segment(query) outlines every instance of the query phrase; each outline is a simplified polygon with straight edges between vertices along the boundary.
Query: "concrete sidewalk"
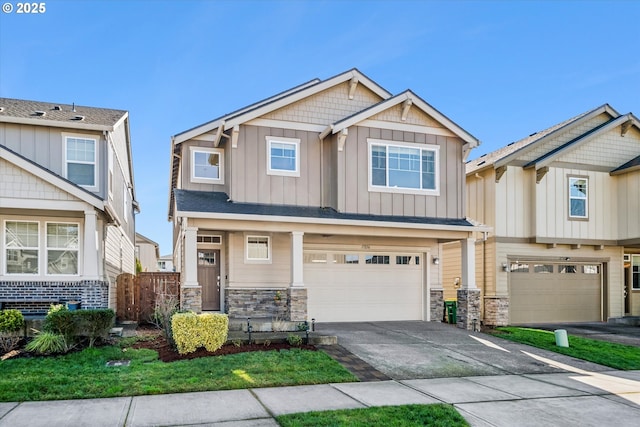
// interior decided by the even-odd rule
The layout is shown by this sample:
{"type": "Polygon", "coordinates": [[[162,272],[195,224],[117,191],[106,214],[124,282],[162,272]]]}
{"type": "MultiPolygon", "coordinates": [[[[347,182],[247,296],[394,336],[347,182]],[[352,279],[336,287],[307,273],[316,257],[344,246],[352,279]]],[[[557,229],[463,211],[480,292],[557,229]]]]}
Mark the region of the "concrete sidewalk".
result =
{"type": "Polygon", "coordinates": [[[154,426],[223,426],[227,427],[264,426],[277,426],[274,416],[290,413],[390,405],[445,403],[453,404],[472,426],[636,426],[640,417],[640,371],[564,372],[559,368],[557,373],[545,374],[509,375],[332,384],[177,394],[100,399],[13,403],[0,403],[0,426],[24,427],[85,426],[124,426],[131,427],[154,426]]]}

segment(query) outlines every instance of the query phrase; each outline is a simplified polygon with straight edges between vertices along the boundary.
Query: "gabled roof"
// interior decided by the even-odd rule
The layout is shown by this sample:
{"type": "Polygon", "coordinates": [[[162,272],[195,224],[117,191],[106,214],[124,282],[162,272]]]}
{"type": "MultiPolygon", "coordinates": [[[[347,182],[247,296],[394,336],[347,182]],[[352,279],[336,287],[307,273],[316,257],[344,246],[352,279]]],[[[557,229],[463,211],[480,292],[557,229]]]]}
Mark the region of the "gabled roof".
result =
{"type": "Polygon", "coordinates": [[[223,127],[222,131],[232,128],[236,125],[243,123],[273,111],[284,106],[320,92],[326,89],[353,79],[362,84],[384,99],[389,98],[391,94],[355,68],[351,70],[322,81],[315,79],[243,108],[173,136],[172,139],[175,144],[179,144],[204,133],[223,127]]]}
{"type": "Polygon", "coordinates": [[[536,132],[516,142],[511,143],[506,146],[492,152],[484,155],[467,163],[466,168],[467,175],[474,173],[486,168],[491,167],[497,168],[507,164],[516,158],[530,151],[537,145],[563,132],[565,132],[584,122],[589,120],[601,114],[606,113],[614,118],[621,115],[609,105],[605,104],[592,110],[583,113],[541,131],[536,132]]]}
{"type": "Polygon", "coordinates": [[[105,210],[104,201],[91,192],[76,184],[56,174],[19,154],[5,146],[0,144],[0,157],[12,164],[34,175],[56,187],[93,206],[101,211],[105,210]]]}
{"type": "Polygon", "coordinates": [[[639,156],[635,158],[617,168],[610,172],[610,175],[620,175],[626,173],[632,172],[633,171],[640,170],[640,156],[639,156]]]}
{"type": "Polygon", "coordinates": [[[128,117],[128,111],[120,110],[57,103],[6,98],[0,98],[0,122],[27,124],[78,129],[102,131],[113,131],[117,124],[128,117]]]}
{"type": "Polygon", "coordinates": [[[329,125],[321,135],[335,134],[351,126],[404,102],[408,102],[409,106],[414,105],[433,118],[467,143],[473,148],[479,145],[480,141],[437,110],[417,95],[410,90],[405,90],[404,92],[382,101],[372,106],[329,125]]]}

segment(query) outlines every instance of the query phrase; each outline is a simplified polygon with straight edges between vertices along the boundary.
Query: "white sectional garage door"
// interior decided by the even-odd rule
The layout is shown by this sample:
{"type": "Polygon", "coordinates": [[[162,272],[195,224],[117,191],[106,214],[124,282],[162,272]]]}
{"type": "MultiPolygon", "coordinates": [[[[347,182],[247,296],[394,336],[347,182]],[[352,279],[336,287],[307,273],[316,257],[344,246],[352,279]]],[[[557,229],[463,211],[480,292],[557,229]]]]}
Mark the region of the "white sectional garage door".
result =
{"type": "Polygon", "coordinates": [[[353,321],[416,320],[423,320],[423,294],[422,290],[423,276],[422,258],[419,254],[401,253],[310,252],[305,250],[304,280],[308,290],[308,317],[320,322],[353,321]]]}
{"type": "Polygon", "coordinates": [[[537,261],[525,262],[511,262],[509,275],[510,289],[510,324],[517,324],[557,322],[585,322],[601,320],[602,281],[601,274],[602,266],[598,264],[579,264],[575,263],[555,264],[543,261],[537,261]]]}

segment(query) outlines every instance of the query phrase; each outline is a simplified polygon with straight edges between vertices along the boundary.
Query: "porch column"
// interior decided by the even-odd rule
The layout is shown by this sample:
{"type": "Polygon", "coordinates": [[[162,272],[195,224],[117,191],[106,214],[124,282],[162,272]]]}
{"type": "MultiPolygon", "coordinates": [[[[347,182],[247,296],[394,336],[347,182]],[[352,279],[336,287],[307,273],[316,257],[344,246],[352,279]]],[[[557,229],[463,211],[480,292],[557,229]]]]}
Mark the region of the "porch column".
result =
{"type": "Polygon", "coordinates": [[[304,233],[299,231],[293,231],[291,234],[291,287],[299,287],[304,286],[303,267],[303,237],[304,233]]]}
{"type": "Polygon", "coordinates": [[[94,209],[91,209],[84,212],[84,222],[83,255],[82,273],[81,273],[85,280],[99,280],[99,258],[97,240],[97,216],[94,209]]]}
{"type": "Polygon", "coordinates": [[[461,285],[457,292],[457,327],[469,330],[479,330],[480,326],[480,305],[481,301],[480,290],[476,287],[475,270],[475,238],[468,238],[461,240],[461,262],[462,266],[461,277],[461,285]]]}
{"type": "Polygon", "coordinates": [[[181,308],[184,310],[190,310],[199,313],[202,311],[202,302],[201,287],[198,282],[197,275],[197,265],[198,261],[197,254],[197,227],[186,227],[185,230],[183,253],[184,251],[183,278],[181,285],[181,308]]]}

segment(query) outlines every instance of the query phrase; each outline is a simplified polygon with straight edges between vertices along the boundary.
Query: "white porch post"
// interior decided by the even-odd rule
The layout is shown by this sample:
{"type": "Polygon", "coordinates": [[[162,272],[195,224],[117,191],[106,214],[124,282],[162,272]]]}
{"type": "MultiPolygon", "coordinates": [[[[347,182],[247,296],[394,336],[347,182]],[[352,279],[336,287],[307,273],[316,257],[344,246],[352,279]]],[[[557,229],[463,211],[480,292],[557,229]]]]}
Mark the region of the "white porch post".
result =
{"type": "Polygon", "coordinates": [[[468,238],[461,240],[462,257],[461,288],[468,289],[476,289],[475,274],[475,238],[468,238]]]}
{"type": "Polygon", "coordinates": [[[83,259],[83,265],[82,276],[87,280],[99,280],[99,258],[97,242],[97,216],[94,209],[91,209],[84,212],[84,218],[83,259]]]}
{"type": "Polygon", "coordinates": [[[304,286],[303,267],[303,238],[304,232],[294,231],[291,234],[291,287],[300,287],[304,286]]]}
{"type": "Polygon", "coordinates": [[[184,246],[184,257],[183,272],[184,274],[183,287],[198,287],[197,272],[197,235],[198,227],[186,227],[185,231],[184,246]]]}

